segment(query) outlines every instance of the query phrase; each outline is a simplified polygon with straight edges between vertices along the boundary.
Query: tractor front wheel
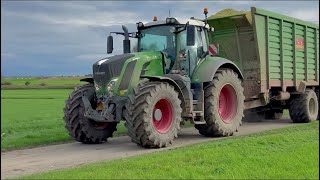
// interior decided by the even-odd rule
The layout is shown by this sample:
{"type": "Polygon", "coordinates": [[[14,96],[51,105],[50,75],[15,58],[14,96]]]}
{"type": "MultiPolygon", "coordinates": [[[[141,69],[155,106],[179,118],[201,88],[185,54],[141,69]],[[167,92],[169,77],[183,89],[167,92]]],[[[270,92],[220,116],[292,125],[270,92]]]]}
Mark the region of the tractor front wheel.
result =
{"type": "Polygon", "coordinates": [[[84,117],[85,108],[82,99],[82,95],[86,95],[94,109],[96,105],[97,105],[95,101],[95,92],[94,88],[92,84],[87,84],[76,88],[75,92],[72,92],[65,104],[64,113],[65,128],[68,130],[70,136],[77,141],[86,144],[98,144],[107,141],[107,138],[112,137],[113,132],[116,131],[116,127],[117,123],[101,123],[88,119],[84,117]]]}
{"type": "Polygon", "coordinates": [[[204,106],[205,110],[204,118],[207,124],[203,125],[195,125],[196,129],[198,129],[200,134],[211,137],[214,136],[226,136],[233,135],[233,133],[237,131],[242,122],[243,113],[244,109],[244,99],[243,88],[240,80],[235,72],[229,69],[224,70],[220,70],[215,74],[214,78],[208,85],[204,87],[205,99],[204,106]]]}
{"type": "Polygon", "coordinates": [[[178,130],[180,130],[181,114],[182,110],[180,106],[181,101],[178,97],[178,93],[174,90],[176,89],[168,83],[164,82],[148,82],[140,83],[134,91],[134,98],[128,103],[124,112],[124,116],[126,120],[126,126],[128,130],[128,134],[131,138],[133,142],[141,146],[145,147],[158,148],[165,147],[172,143],[173,139],[177,137],[178,130]]]}

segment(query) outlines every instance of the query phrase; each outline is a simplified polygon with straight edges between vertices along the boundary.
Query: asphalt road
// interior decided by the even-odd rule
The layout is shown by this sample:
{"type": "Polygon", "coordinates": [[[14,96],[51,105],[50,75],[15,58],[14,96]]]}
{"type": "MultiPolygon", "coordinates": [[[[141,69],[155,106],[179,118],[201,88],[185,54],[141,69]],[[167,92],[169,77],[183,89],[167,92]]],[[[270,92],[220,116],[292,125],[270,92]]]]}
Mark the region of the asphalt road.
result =
{"type": "MultiPolygon", "coordinates": [[[[1,178],[10,178],[40,172],[76,166],[88,163],[122,158],[159,151],[163,151],[191,144],[201,143],[208,141],[213,141],[222,138],[207,138],[202,136],[193,128],[185,128],[180,131],[178,138],[174,140],[174,144],[166,148],[156,149],[146,149],[139,147],[130,141],[129,137],[126,136],[113,138],[109,139],[107,143],[96,145],[87,145],[75,142],[73,143],[54,145],[29,149],[18,150],[1,153],[1,178]]],[[[234,136],[238,136],[255,133],[267,130],[286,127],[294,125],[290,120],[280,120],[278,121],[246,122],[244,122],[239,131],[234,136]]]]}

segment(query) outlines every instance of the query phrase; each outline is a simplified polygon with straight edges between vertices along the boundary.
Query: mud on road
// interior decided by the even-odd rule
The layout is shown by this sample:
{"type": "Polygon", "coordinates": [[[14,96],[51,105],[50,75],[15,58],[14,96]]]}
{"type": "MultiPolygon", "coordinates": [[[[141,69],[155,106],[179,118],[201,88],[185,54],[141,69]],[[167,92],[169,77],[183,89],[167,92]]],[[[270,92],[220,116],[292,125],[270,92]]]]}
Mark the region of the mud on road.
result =
{"type": "MultiPolygon", "coordinates": [[[[131,142],[131,140],[126,136],[113,138],[109,139],[107,143],[95,145],[87,145],[75,142],[73,143],[54,145],[29,149],[18,150],[7,152],[1,152],[1,178],[10,178],[18,176],[26,175],[38,172],[42,172],[57,169],[71,167],[88,163],[122,158],[159,151],[161,151],[198,143],[217,140],[222,138],[207,138],[200,135],[195,128],[185,128],[180,131],[178,138],[174,140],[174,144],[166,148],[156,149],[148,149],[142,148],[131,142]]],[[[272,121],[255,122],[244,122],[239,131],[234,136],[238,136],[250,134],[268,130],[286,127],[294,125],[290,120],[284,120],[272,121]]]]}

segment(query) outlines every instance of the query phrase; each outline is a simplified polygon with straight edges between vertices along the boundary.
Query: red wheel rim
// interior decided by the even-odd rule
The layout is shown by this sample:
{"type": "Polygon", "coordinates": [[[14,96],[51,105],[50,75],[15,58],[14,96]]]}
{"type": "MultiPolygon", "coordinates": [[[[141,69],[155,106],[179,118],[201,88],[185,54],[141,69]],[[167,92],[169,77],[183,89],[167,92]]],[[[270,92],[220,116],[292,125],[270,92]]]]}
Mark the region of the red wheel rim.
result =
{"type": "Polygon", "coordinates": [[[160,99],[155,105],[153,109],[153,124],[156,130],[160,133],[164,133],[168,132],[172,125],[173,119],[173,110],[172,105],[170,101],[166,99],[160,99]]]}
{"type": "Polygon", "coordinates": [[[237,96],[235,91],[232,85],[228,84],[227,84],[222,87],[222,88],[219,95],[219,107],[218,111],[221,118],[223,122],[227,123],[231,123],[237,111],[237,96]]]}

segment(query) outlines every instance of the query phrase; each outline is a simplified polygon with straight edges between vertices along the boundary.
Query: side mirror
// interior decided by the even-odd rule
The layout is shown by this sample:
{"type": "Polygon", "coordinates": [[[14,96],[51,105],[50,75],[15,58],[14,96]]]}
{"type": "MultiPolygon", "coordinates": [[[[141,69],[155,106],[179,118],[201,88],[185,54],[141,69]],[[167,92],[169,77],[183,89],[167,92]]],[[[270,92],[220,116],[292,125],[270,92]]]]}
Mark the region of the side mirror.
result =
{"type": "Polygon", "coordinates": [[[195,44],[195,26],[191,25],[189,25],[188,27],[187,25],[186,31],[187,39],[186,37],[187,43],[186,41],[187,45],[188,46],[194,46],[195,44]]]}
{"type": "Polygon", "coordinates": [[[113,38],[111,35],[107,37],[107,53],[110,54],[113,52],[113,38]]]}

